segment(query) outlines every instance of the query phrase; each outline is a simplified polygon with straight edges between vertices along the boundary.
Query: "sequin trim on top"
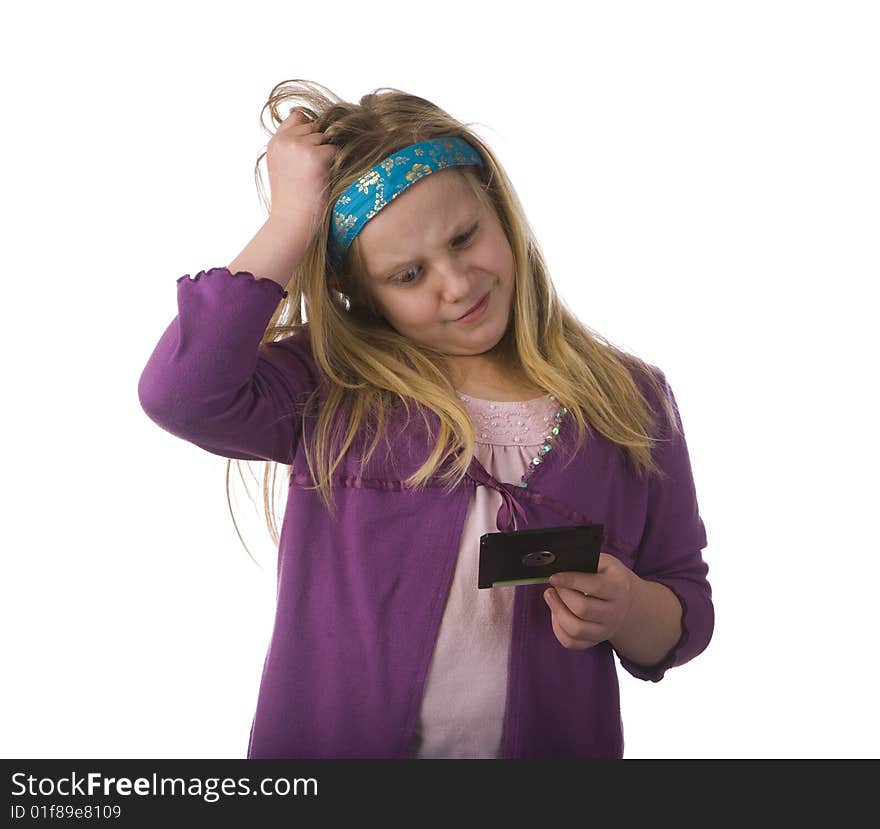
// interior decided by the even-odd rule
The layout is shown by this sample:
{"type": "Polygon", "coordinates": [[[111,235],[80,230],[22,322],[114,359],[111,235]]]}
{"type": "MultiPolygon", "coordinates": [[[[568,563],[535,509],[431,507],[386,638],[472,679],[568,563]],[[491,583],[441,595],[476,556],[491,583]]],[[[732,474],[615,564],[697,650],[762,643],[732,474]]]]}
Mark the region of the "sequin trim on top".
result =
{"type": "Polygon", "coordinates": [[[527,401],[490,401],[459,393],[459,397],[473,418],[477,442],[490,442],[496,445],[523,446],[533,446],[543,441],[521,478],[519,486],[526,488],[534,470],[544,461],[544,456],[552,450],[559,434],[561,419],[569,410],[564,406],[559,406],[553,394],[527,401]]]}

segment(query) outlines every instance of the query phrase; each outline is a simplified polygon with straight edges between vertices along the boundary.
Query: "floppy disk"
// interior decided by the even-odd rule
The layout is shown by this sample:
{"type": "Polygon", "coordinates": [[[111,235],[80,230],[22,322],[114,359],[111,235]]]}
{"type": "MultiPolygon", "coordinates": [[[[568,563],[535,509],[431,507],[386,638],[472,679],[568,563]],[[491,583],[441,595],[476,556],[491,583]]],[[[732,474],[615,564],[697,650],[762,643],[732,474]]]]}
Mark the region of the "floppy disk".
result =
{"type": "Polygon", "coordinates": [[[604,524],[590,524],[487,533],[480,537],[478,588],[528,584],[547,582],[551,574],[567,571],[596,573],[604,531],[604,524]]]}

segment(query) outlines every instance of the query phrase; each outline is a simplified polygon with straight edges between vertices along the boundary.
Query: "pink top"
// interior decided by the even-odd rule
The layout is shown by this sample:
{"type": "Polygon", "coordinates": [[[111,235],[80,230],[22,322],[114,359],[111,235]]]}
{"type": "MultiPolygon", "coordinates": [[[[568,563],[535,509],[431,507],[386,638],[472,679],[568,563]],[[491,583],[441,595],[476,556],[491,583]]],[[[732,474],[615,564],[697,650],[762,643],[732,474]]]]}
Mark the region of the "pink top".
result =
{"type": "MultiPolygon", "coordinates": [[[[477,486],[469,506],[453,578],[426,681],[412,748],[412,758],[496,759],[501,753],[506,698],[514,591],[512,587],[478,589],[479,538],[483,534],[497,531],[496,519],[503,500],[499,492],[486,486],[477,486]]],[[[475,456],[498,482],[518,484],[553,424],[558,404],[552,394],[521,402],[490,401],[458,394],[473,419],[476,439],[475,456]]]]}

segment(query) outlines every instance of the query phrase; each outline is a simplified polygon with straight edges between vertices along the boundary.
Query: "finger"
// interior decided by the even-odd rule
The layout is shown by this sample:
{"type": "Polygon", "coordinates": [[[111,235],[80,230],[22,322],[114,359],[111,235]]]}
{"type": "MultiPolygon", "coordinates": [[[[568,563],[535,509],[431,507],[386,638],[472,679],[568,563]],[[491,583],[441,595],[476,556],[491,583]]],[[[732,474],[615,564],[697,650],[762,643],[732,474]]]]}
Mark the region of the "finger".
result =
{"type": "Polygon", "coordinates": [[[291,131],[295,133],[307,133],[314,130],[314,123],[301,109],[293,108],[286,118],[280,122],[275,134],[291,131]]]}
{"type": "Polygon", "coordinates": [[[324,132],[320,131],[313,131],[313,132],[306,134],[302,136],[302,140],[314,144],[321,144],[325,140],[325,136],[324,132]]]}
{"type": "Polygon", "coordinates": [[[605,552],[601,552],[598,559],[597,571],[600,572],[604,571],[614,561],[618,561],[615,557],[605,552]]]}
{"type": "Polygon", "coordinates": [[[565,648],[576,649],[578,645],[558,624],[555,614],[551,613],[551,627],[557,639],[565,648]]]}
{"type": "Polygon", "coordinates": [[[310,123],[310,121],[304,112],[297,108],[293,108],[284,119],[280,122],[278,129],[287,129],[293,126],[300,125],[306,123],[310,123]]]}
{"type": "Polygon", "coordinates": [[[284,122],[292,122],[297,120],[301,122],[310,122],[311,118],[302,107],[293,107],[289,112],[287,117],[284,120],[284,122]]]}
{"type": "Polygon", "coordinates": [[[556,598],[560,601],[576,616],[583,619],[590,619],[587,606],[588,597],[579,591],[561,587],[556,587],[550,594],[549,598],[556,598]]]}
{"type": "Polygon", "coordinates": [[[607,580],[603,575],[574,571],[566,571],[553,574],[549,579],[549,583],[554,587],[566,587],[598,598],[609,599],[610,595],[608,589],[607,580]]]}
{"type": "Polygon", "coordinates": [[[551,624],[553,632],[559,642],[568,649],[575,650],[584,650],[594,645],[595,643],[579,641],[570,636],[560,625],[558,620],[555,615],[551,612],[551,624]]]}
{"type": "Polygon", "coordinates": [[[602,624],[606,621],[608,605],[608,601],[585,595],[579,591],[566,588],[554,588],[561,602],[579,619],[598,624],[602,624]]]}
{"type": "Polygon", "coordinates": [[[551,610],[557,624],[572,639],[580,641],[586,640],[594,643],[601,639],[601,626],[593,622],[584,620],[573,613],[552,589],[544,592],[545,599],[551,610]]]}

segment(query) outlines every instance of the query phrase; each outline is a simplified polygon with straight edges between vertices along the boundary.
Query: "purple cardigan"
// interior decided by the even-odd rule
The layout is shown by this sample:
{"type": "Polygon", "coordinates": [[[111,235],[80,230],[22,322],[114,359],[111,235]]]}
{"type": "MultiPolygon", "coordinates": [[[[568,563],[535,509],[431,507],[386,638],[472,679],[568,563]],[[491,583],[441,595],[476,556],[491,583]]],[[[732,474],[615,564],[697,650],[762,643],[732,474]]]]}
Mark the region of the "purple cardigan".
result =
{"type": "MultiPolygon", "coordinates": [[[[386,454],[382,440],[368,464],[360,470],[360,451],[370,443],[361,435],[335,472],[333,483],[338,518],[331,520],[312,484],[300,432],[310,436],[314,418],[297,406],[319,382],[307,332],[260,346],[265,328],[286,292],[273,280],[216,268],[178,278],[178,314],[162,335],[141,376],[137,393],[144,411],[161,428],[212,453],[232,459],[274,461],[292,467],[277,564],[277,608],[250,736],[247,758],[407,758],[473,488],[485,484],[502,493],[498,530],[520,529],[600,522],[606,526],[602,551],[615,556],[641,577],[667,585],[681,601],[683,634],[673,649],[655,666],[640,666],[616,654],[623,668],[637,678],[658,682],[668,669],[688,662],[707,647],[714,629],[714,610],[701,549],[707,545],[684,436],[662,445],[655,456],[669,478],[640,481],[625,469],[619,450],[597,432],[579,448],[566,444],[566,419],[553,450],[533,472],[528,489],[494,480],[475,458],[467,477],[448,494],[438,483],[418,492],[400,484],[424,462],[433,444],[416,409],[408,426],[402,418],[391,430],[395,451],[386,454]]],[[[587,650],[568,650],[556,639],[542,594],[546,584],[514,586],[515,596],[503,743],[503,758],[622,758],[623,733],[614,649],[607,640],[587,650]]],[[[652,365],[673,404],[676,400],[661,371],[652,365]]]]}

